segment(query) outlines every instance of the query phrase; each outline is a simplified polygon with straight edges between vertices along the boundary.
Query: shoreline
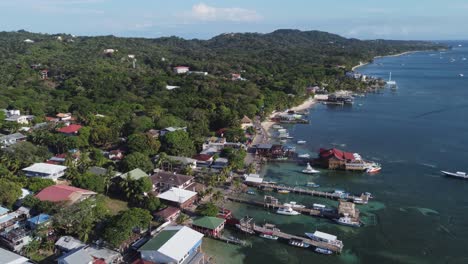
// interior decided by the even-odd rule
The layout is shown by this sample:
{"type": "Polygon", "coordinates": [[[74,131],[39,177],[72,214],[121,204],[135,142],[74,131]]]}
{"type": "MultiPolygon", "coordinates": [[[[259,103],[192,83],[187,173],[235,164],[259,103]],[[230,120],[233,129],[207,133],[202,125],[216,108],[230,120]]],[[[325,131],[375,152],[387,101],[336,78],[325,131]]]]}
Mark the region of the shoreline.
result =
{"type": "MultiPolygon", "coordinates": [[[[419,52],[421,51],[408,51],[400,53],[391,55],[375,56],[372,60],[380,58],[389,57],[397,57],[413,53],[419,52]]],[[[359,64],[352,67],[351,70],[354,71],[359,68],[366,65],[370,64],[372,62],[368,61],[370,62],[364,62],[366,63],[360,62],[359,64]]]]}

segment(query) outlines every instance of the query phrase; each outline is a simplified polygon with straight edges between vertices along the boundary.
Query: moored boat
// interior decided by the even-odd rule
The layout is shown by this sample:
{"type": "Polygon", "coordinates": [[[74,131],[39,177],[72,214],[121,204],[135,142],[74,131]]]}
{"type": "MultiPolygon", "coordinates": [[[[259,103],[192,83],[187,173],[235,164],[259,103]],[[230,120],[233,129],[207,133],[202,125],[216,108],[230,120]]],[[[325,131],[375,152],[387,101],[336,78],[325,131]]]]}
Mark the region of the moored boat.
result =
{"type": "Polygon", "coordinates": [[[310,244],[306,243],[301,240],[295,239],[290,239],[288,243],[290,245],[302,248],[306,248],[310,247],[310,244]]]}
{"type": "Polygon", "coordinates": [[[275,212],[278,214],[292,216],[299,215],[300,213],[294,210],[293,210],[291,206],[285,206],[287,207],[280,208],[275,212]]]}
{"type": "Polygon", "coordinates": [[[298,203],[294,201],[290,201],[288,204],[293,208],[302,208],[300,209],[307,207],[305,206],[300,204],[296,204],[298,203]]]}
{"type": "Polygon", "coordinates": [[[320,171],[313,169],[311,165],[309,164],[311,163],[307,163],[307,165],[306,169],[302,170],[302,173],[309,174],[315,174],[320,172],[320,171]]]}
{"type": "Polygon", "coordinates": [[[337,219],[334,219],[335,222],[341,225],[353,227],[360,227],[361,225],[362,224],[358,221],[353,220],[348,214],[343,214],[345,215],[337,219]]]}
{"type": "Polygon", "coordinates": [[[298,139],[297,144],[306,144],[306,141],[304,140],[299,140],[298,139]]]}
{"type": "Polygon", "coordinates": [[[306,186],[309,187],[316,188],[320,187],[320,185],[313,182],[307,182],[306,186]]]}
{"type": "Polygon", "coordinates": [[[288,194],[291,192],[289,190],[281,189],[280,188],[277,192],[281,194],[288,194]]]}
{"type": "Polygon", "coordinates": [[[314,250],[317,254],[318,253],[326,255],[331,255],[334,253],[331,250],[318,247],[314,250]]]}
{"type": "Polygon", "coordinates": [[[465,179],[468,178],[468,176],[466,172],[456,171],[458,172],[452,173],[454,172],[441,171],[445,176],[449,176],[452,177],[465,179]]]}
{"type": "Polygon", "coordinates": [[[298,158],[309,159],[310,158],[310,154],[304,153],[306,154],[298,154],[298,158]]]}
{"type": "Polygon", "coordinates": [[[248,190],[247,193],[247,194],[251,195],[255,195],[256,193],[256,192],[252,190],[248,190]]]}
{"type": "Polygon", "coordinates": [[[278,236],[276,236],[271,233],[263,233],[259,235],[261,237],[267,239],[274,240],[278,240],[278,236]]]}
{"type": "Polygon", "coordinates": [[[380,164],[374,163],[371,164],[371,165],[367,167],[366,172],[370,174],[376,173],[380,172],[382,168],[381,168],[380,164]]]}

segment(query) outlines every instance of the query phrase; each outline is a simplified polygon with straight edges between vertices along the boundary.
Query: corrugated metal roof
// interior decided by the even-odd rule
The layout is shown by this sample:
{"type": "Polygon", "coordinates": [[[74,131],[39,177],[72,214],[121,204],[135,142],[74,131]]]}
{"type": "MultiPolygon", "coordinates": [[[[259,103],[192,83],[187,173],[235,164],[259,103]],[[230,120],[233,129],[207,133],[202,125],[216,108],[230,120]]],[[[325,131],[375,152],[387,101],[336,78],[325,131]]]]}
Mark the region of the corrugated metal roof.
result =
{"type": "Polygon", "coordinates": [[[225,222],[225,220],[217,217],[204,216],[206,217],[201,217],[194,220],[192,224],[192,225],[196,226],[213,230],[217,228],[225,222]]]}
{"type": "Polygon", "coordinates": [[[2,264],[22,264],[28,262],[28,259],[24,257],[7,250],[0,248],[0,259],[2,264]]]}
{"type": "Polygon", "coordinates": [[[183,203],[195,196],[198,193],[191,191],[172,187],[171,189],[159,195],[158,194],[158,198],[170,201],[179,203],[183,203]]]}

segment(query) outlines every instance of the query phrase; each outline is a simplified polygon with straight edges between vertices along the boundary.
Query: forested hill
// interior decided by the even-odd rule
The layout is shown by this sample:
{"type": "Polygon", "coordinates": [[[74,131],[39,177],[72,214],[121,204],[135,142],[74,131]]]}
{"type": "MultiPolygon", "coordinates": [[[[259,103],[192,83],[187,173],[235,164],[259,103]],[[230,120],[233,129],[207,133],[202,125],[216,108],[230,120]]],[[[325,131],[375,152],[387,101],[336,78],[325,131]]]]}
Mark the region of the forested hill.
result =
{"type": "Polygon", "coordinates": [[[37,123],[47,115],[54,115],[58,112],[72,112],[80,118],[83,123],[90,122],[91,116],[97,113],[106,115],[119,133],[125,135],[134,132],[127,129],[136,118],[147,117],[153,121],[153,127],[158,128],[167,126],[188,125],[191,137],[197,138],[222,127],[235,127],[240,117],[247,115],[251,117],[262,109],[284,108],[303,100],[306,86],[326,83],[329,90],[340,89],[359,89],[361,84],[344,78],[345,66],[349,69],[353,65],[379,55],[395,54],[404,51],[443,48],[432,43],[405,41],[362,41],[318,31],[278,30],[269,34],[237,33],[220,35],[209,40],[186,40],[175,37],[153,39],[133,38],[121,38],[112,36],[90,37],[76,37],[65,34],[48,35],[25,32],[0,32],[0,108],[14,108],[38,117],[37,123]],[[173,72],[173,67],[180,65],[189,66],[192,71],[207,71],[209,75],[190,74],[178,75],[173,72]],[[240,73],[247,81],[231,81],[231,73],[240,73]],[[41,80],[40,70],[48,70],[48,80],[41,80]],[[133,60],[127,55],[136,55],[136,68],[132,66],[133,60]],[[167,90],[165,85],[181,86],[177,89],[167,90]],[[113,54],[105,54],[104,49],[115,49],[113,54]],[[24,42],[28,38],[35,43],[24,42]]]}

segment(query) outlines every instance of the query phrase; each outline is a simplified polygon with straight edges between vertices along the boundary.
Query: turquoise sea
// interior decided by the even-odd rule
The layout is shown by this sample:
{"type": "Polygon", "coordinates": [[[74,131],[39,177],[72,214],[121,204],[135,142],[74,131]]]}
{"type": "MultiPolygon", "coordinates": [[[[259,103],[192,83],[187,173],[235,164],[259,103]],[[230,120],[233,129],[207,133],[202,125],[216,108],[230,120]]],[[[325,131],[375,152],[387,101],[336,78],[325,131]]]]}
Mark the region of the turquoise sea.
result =
{"type": "MultiPolygon", "coordinates": [[[[371,203],[359,207],[367,225],[360,228],[351,228],[337,225],[327,220],[305,216],[281,216],[257,207],[231,203],[225,205],[233,211],[236,217],[251,215],[259,224],[265,221],[275,224],[284,231],[296,234],[318,230],[337,235],[344,243],[344,252],[337,256],[322,256],[305,249],[294,248],[283,243],[235,233],[235,235],[251,242],[251,247],[239,247],[205,239],[204,248],[207,253],[213,255],[218,263],[455,263],[468,263],[468,181],[448,178],[441,175],[439,170],[468,171],[468,59],[468,42],[453,42],[454,48],[443,53],[435,52],[419,52],[396,57],[379,58],[373,63],[357,69],[363,74],[385,78],[392,72],[392,78],[398,82],[398,89],[394,91],[387,89],[358,98],[352,107],[333,107],[317,104],[309,111],[310,124],[289,126],[290,134],[296,139],[306,140],[308,144],[298,147],[299,152],[315,154],[320,147],[332,147],[359,153],[366,159],[377,161],[383,165],[383,171],[376,175],[324,171],[315,177],[301,174],[302,167],[289,163],[270,163],[263,171],[264,177],[286,185],[299,186],[311,181],[318,183],[323,190],[344,189],[352,193],[371,192],[376,197],[371,203]]],[[[272,193],[283,202],[293,201],[310,206],[314,203],[324,203],[335,207],[338,202],[298,195],[272,193]]],[[[263,192],[256,197],[262,199],[263,192]]]]}

